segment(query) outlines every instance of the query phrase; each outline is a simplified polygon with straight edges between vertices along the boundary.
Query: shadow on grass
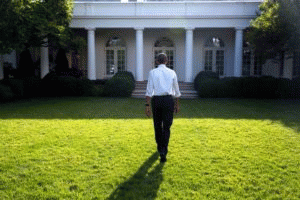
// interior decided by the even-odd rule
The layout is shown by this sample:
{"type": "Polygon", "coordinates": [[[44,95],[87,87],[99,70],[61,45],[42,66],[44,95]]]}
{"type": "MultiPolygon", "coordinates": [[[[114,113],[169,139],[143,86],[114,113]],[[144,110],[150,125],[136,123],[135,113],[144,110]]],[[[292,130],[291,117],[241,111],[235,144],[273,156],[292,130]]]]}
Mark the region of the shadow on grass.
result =
{"type": "MultiPolygon", "coordinates": [[[[0,119],[147,119],[144,113],[144,99],[124,98],[78,97],[69,97],[67,98],[54,98],[28,99],[10,103],[0,104],[0,119]]],[[[292,128],[300,133],[300,100],[280,100],[265,99],[261,100],[253,99],[195,99],[193,100],[181,100],[181,112],[174,117],[177,118],[189,118],[237,119],[258,119],[280,121],[288,127],[292,128]]]]}
{"type": "Polygon", "coordinates": [[[140,199],[142,200],[147,199],[151,200],[156,198],[158,190],[160,185],[163,180],[162,170],[164,165],[163,163],[156,165],[153,170],[152,167],[155,162],[159,157],[159,154],[156,152],[148,158],[134,175],[123,183],[119,185],[115,191],[106,199],[109,200],[115,200],[126,199],[130,200],[135,199],[140,199]]]}

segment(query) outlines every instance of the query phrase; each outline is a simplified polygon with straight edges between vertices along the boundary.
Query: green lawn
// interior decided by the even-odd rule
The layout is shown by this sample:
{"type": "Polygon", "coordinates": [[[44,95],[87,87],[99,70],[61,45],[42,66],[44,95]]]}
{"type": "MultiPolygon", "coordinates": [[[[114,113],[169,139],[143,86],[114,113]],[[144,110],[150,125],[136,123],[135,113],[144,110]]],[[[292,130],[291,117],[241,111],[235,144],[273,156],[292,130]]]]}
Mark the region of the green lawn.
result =
{"type": "Polygon", "coordinates": [[[181,113],[176,116],[172,127],[169,148],[168,161],[164,164],[159,164],[159,156],[156,152],[152,120],[144,116],[144,100],[137,99],[94,98],[39,99],[25,100],[12,103],[0,104],[0,199],[37,199],[41,200],[72,199],[171,199],[300,199],[300,114],[299,110],[300,100],[245,100],[213,99],[181,100],[181,113]]]}

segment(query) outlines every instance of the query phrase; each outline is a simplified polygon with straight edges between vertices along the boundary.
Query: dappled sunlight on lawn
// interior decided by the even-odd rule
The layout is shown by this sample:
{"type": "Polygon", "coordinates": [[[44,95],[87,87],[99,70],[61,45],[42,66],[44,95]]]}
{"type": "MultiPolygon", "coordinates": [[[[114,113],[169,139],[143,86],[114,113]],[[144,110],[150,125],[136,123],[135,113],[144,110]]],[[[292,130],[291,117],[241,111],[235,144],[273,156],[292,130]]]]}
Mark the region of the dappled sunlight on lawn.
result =
{"type": "MultiPolygon", "coordinates": [[[[144,99],[122,98],[95,98],[91,97],[83,98],[70,98],[61,99],[55,98],[48,99],[44,98],[40,99],[23,100],[19,102],[1,104],[0,119],[147,119],[144,113],[144,99]]],[[[181,112],[175,116],[175,119],[231,119],[263,119],[275,121],[280,121],[287,126],[299,132],[300,116],[300,100],[267,100],[245,99],[196,99],[194,100],[181,100],[181,112]]]]}
{"type": "Polygon", "coordinates": [[[139,99],[90,98],[70,98],[61,100],[57,99],[43,99],[5,104],[0,110],[0,173],[0,198],[7,199],[75,199],[79,197],[83,199],[141,199],[273,199],[296,199],[300,198],[299,187],[299,170],[300,148],[298,101],[280,101],[212,99],[181,100],[181,112],[175,116],[169,146],[168,160],[164,165],[160,164],[156,148],[152,119],[144,116],[144,101],[139,99]]]}

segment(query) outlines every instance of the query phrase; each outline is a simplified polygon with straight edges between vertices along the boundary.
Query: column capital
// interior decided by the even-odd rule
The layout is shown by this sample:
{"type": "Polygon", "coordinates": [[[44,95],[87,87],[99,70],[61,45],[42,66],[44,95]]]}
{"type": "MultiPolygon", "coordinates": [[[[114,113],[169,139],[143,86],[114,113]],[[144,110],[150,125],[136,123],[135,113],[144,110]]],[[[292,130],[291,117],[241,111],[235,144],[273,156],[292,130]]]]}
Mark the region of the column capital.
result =
{"type": "Polygon", "coordinates": [[[194,31],[195,29],[195,27],[186,27],[185,30],[188,31],[194,31]]]}
{"type": "Polygon", "coordinates": [[[135,27],[134,29],[137,31],[143,31],[144,29],[144,27],[135,27]]]}
{"type": "Polygon", "coordinates": [[[94,27],[85,27],[86,30],[91,31],[95,31],[97,29],[94,27]]]}
{"type": "Polygon", "coordinates": [[[246,27],[238,26],[240,27],[235,27],[235,30],[238,31],[242,31],[246,29],[246,27]]]}

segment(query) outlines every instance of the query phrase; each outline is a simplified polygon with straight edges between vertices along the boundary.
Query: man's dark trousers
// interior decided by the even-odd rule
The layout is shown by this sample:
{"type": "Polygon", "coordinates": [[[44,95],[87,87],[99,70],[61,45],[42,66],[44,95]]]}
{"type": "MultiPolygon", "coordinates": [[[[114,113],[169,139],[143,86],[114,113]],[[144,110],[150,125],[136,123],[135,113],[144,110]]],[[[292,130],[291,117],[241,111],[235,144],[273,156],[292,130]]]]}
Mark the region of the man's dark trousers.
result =
{"type": "Polygon", "coordinates": [[[174,106],[174,100],[172,96],[170,95],[166,95],[168,96],[154,96],[151,101],[152,105],[152,110],[154,122],[155,136],[158,152],[165,155],[168,153],[168,146],[170,135],[170,128],[172,124],[173,120],[174,106]]]}

